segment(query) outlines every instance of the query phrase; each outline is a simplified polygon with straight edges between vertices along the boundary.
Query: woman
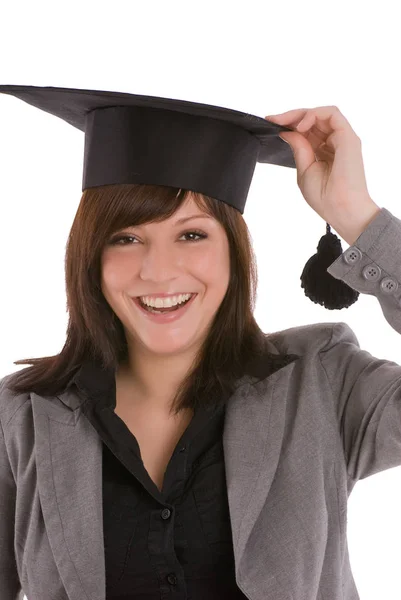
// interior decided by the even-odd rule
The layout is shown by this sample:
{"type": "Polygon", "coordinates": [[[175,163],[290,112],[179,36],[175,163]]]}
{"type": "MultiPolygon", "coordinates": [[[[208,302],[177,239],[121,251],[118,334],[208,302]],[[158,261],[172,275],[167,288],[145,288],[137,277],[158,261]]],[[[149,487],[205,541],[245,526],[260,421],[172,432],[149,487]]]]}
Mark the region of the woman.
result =
{"type": "MultiPolygon", "coordinates": [[[[23,590],[30,600],[98,598],[204,598],[326,598],[348,600],[358,597],[349,562],[346,535],[347,498],[358,480],[400,464],[401,430],[393,425],[400,416],[400,365],[376,358],[360,348],[354,332],[344,323],[320,323],[264,335],[253,317],[257,275],[249,234],[241,213],[239,191],[232,203],[218,200],[219,165],[214,180],[203,161],[185,163],[185,151],[182,162],[158,163],[158,174],[166,163],[186,182],[190,165],[198,164],[191,176],[214,189],[213,194],[165,183],[103,183],[86,187],[71,230],[66,254],[66,283],[69,317],[66,345],[57,356],[15,362],[34,365],[0,380],[0,416],[2,427],[0,459],[0,572],[0,598],[15,600],[23,590]],[[172,297],[182,308],[161,307],[163,297],[172,297]]],[[[401,221],[374,203],[366,189],[359,141],[336,106],[291,111],[267,120],[295,130],[283,135],[291,143],[301,191],[310,206],[352,245],[329,266],[329,273],[356,291],[377,294],[387,321],[401,334],[398,283],[401,221]]],[[[86,146],[86,178],[92,160],[103,168],[91,175],[104,177],[104,165],[120,168],[121,160],[102,162],[89,142],[86,146]]],[[[85,132],[99,142],[108,138],[95,135],[97,116],[90,113],[85,132]]],[[[173,150],[181,150],[189,131],[187,125],[173,150]]],[[[222,140],[236,131],[219,129],[222,140]]],[[[282,164],[291,162],[280,146],[282,164]]]]}

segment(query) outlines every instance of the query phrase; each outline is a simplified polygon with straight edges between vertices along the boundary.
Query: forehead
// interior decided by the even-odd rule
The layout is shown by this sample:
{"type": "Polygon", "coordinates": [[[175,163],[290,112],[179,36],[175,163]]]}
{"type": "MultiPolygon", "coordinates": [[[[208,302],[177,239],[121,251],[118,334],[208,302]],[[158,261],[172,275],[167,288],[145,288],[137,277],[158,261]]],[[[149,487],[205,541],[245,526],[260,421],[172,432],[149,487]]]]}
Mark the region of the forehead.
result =
{"type": "Polygon", "coordinates": [[[196,208],[198,206],[194,195],[192,191],[189,191],[186,199],[182,204],[180,208],[180,210],[182,210],[187,207],[190,207],[191,209],[196,208]]]}
{"type": "Polygon", "coordinates": [[[192,192],[189,192],[186,199],[171,218],[171,220],[177,220],[177,218],[200,214],[200,215],[204,215],[206,212],[206,208],[201,205],[203,204],[198,205],[196,201],[192,192]]]}

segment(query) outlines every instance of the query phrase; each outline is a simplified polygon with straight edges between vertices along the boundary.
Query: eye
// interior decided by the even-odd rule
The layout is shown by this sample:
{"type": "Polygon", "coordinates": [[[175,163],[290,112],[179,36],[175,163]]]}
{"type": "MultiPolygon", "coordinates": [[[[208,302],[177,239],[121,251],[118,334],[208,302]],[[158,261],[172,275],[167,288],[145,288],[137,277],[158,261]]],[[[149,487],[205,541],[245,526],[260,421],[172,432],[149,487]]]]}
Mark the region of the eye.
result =
{"type": "Polygon", "coordinates": [[[202,239],[206,239],[208,236],[205,234],[199,231],[188,231],[182,234],[182,235],[186,236],[188,235],[192,235],[196,236],[201,239],[189,240],[189,241],[194,242],[201,241],[202,239]]]}
{"type": "MultiPolygon", "coordinates": [[[[193,243],[203,240],[201,239],[206,239],[208,236],[200,231],[192,230],[182,233],[180,237],[184,236],[193,235],[197,236],[200,239],[188,240],[186,240],[193,243]]],[[[135,236],[131,235],[125,235],[127,236],[122,235],[112,239],[110,243],[110,245],[129,245],[124,243],[125,244],[119,243],[119,242],[123,240],[133,239],[137,239],[135,236]]]]}

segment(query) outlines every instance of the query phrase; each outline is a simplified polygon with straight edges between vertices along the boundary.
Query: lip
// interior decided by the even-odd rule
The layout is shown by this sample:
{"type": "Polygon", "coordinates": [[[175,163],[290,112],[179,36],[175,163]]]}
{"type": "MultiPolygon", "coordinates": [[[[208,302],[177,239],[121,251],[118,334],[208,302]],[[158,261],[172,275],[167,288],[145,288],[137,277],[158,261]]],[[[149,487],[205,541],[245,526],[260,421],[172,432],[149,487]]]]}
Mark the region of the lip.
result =
{"type": "Polygon", "coordinates": [[[150,313],[144,309],[140,303],[139,298],[131,298],[136,306],[138,307],[142,314],[152,321],[159,324],[168,323],[182,318],[189,309],[195,300],[198,294],[196,292],[192,297],[184,306],[184,307],[173,312],[161,314],[150,313]]]}

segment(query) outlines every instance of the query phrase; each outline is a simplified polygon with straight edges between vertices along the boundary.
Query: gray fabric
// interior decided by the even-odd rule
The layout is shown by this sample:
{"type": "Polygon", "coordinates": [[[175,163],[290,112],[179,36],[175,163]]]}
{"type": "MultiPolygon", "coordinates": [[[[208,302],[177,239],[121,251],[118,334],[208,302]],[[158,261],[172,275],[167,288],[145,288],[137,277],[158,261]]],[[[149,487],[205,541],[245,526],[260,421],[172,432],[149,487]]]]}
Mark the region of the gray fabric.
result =
{"type": "MultiPolygon", "coordinates": [[[[401,366],[389,360],[380,359],[361,349],[353,330],[344,322],[329,322],[295,327],[270,335],[268,348],[272,353],[297,355],[296,359],[259,381],[250,375],[244,376],[227,404],[223,439],[237,584],[251,600],[359,600],[351,570],[346,537],[348,497],[357,481],[401,464],[401,366]]],[[[101,440],[81,410],[79,398],[69,390],[57,397],[43,397],[33,394],[12,395],[6,385],[11,374],[0,380],[0,600],[23,600],[22,587],[29,600],[105,600],[105,574],[102,520],[102,463],[101,440]]],[[[353,245],[329,267],[329,272],[360,292],[376,296],[388,323],[401,334],[401,222],[384,208],[353,245]],[[350,263],[344,258],[355,247],[361,251],[360,259],[350,263]],[[379,277],[372,279],[365,268],[369,265],[379,270],[379,277]],[[380,285],[388,277],[395,285],[380,285]]]]}

